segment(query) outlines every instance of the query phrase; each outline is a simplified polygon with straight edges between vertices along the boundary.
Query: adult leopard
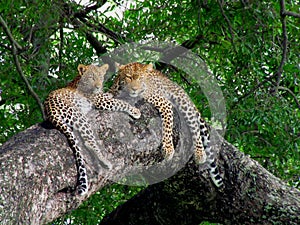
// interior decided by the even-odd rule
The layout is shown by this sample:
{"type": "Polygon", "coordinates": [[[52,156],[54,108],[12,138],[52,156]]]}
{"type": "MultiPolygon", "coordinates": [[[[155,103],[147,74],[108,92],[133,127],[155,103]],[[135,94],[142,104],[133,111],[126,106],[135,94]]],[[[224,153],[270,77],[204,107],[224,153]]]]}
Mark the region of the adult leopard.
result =
{"type": "Polygon", "coordinates": [[[168,160],[172,158],[174,153],[174,148],[172,139],[173,119],[173,106],[178,108],[183,114],[192,135],[194,153],[194,157],[197,164],[201,164],[207,161],[209,166],[209,172],[213,182],[218,187],[222,186],[223,182],[218,170],[210,145],[210,137],[208,128],[200,113],[183,89],[179,86],[170,80],[163,74],[159,71],[154,69],[152,64],[144,64],[136,62],[119,66],[118,74],[111,88],[111,93],[115,94],[122,88],[128,92],[131,97],[135,97],[139,96],[143,98],[158,109],[162,118],[162,144],[165,157],[168,160]]]}

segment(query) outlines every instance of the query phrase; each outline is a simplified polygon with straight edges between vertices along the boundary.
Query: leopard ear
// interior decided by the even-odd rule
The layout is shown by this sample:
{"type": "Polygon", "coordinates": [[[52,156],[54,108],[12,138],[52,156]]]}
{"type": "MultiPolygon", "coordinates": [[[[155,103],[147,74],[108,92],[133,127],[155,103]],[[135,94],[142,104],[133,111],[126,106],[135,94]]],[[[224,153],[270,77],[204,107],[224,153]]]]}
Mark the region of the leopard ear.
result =
{"type": "Polygon", "coordinates": [[[78,69],[79,74],[81,77],[86,70],[86,66],[82,64],[79,64],[77,69],[78,69]]]}
{"type": "Polygon", "coordinates": [[[153,64],[149,63],[151,64],[146,64],[144,68],[147,72],[149,72],[153,70],[153,64]]]}
{"type": "Polygon", "coordinates": [[[106,71],[109,69],[109,64],[105,64],[101,66],[101,70],[102,69],[106,71]]]}
{"type": "Polygon", "coordinates": [[[124,69],[125,65],[122,65],[116,62],[115,61],[115,66],[117,70],[117,71],[123,69],[124,69]]]}

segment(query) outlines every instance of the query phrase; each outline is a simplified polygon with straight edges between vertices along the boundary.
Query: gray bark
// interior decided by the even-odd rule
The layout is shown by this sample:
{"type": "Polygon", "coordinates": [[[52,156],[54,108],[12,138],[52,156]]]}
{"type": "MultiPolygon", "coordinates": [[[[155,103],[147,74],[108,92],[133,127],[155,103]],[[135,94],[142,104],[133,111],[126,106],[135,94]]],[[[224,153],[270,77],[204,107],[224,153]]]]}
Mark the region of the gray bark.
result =
{"type": "MultiPolygon", "coordinates": [[[[99,164],[95,154],[86,148],[84,153],[90,185],[89,195],[83,196],[73,195],[77,177],[75,162],[72,152],[64,135],[55,129],[47,129],[39,123],[16,135],[1,146],[0,151],[0,218],[1,224],[43,224],[49,222],[71,210],[79,206],[88,196],[114,181],[123,173],[127,174],[137,162],[147,167],[147,171],[138,167],[133,173],[141,173],[148,182],[154,182],[152,175],[161,174],[166,177],[172,176],[164,171],[179,171],[176,175],[150,186],[120,207],[105,219],[101,224],[198,224],[204,220],[228,224],[300,224],[300,191],[288,186],[263,168],[255,161],[241,153],[233,146],[221,139],[215,149],[220,152],[218,156],[218,163],[224,177],[225,189],[219,192],[211,182],[208,174],[205,170],[199,171],[192,158],[186,152],[191,146],[190,135],[179,113],[175,118],[174,141],[177,152],[171,165],[161,163],[161,167],[153,169],[151,166],[162,160],[160,149],[161,134],[160,119],[157,111],[142,101],[135,103],[142,110],[142,118],[135,121],[126,114],[118,112],[95,112],[90,119],[99,135],[99,141],[103,155],[114,162],[115,168],[110,171],[103,170],[99,164]],[[181,169],[182,157],[189,161],[185,167],[181,169]]],[[[139,182],[128,177],[122,182],[139,182]]]]}
{"type": "Polygon", "coordinates": [[[197,168],[191,161],[186,167],[171,178],[160,183],[152,185],[147,188],[118,208],[101,221],[101,225],[123,224],[166,225],[172,224],[189,225],[199,225],[201,222],[206,221],[223,224],[239,224],[264,225],[273,224],[296,225],[300,224],[300,191],[289,186],[266,170],[254,160],[242,153],[232,145],[223,140],[223,143],[218,146],[220,150],[219,161],[219,165],[223,173],[225,187],[223,191],[218,191],[209,180],[208,175],[204,174],[199,177],[197,168]]]}

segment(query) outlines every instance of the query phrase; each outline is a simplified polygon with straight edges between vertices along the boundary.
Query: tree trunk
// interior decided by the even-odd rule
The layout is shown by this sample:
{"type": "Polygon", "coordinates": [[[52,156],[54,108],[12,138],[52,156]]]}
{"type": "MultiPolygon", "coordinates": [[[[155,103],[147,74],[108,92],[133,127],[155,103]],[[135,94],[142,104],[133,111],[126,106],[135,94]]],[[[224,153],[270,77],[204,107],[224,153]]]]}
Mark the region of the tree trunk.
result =
{"type": "Polygon", "coordinates": [[[91,194],[114,180],[128,184],[144,181],[153,184],[110,214],[101,224],[198,224],[203,220],[228,224],[300,224],[300,192],[288,186],[268,172],[253,160],[222,139],[213,147],[220,152],[218,156],[218,164],[224,177],[225,188],[221,191],[215,188],[205,170],[199,171],[188,150],[191,146],[190,134],[179,112],[175,117],[174,140],[176,151],[172,164],[162,161],[161,148],[161,135],[160,118],[157,111],[147,104],[140,100],[134,104],[142,110],[142,117],[138,120],[134,120],[126,114],[119,112],[94,112],[89,119],[99,134],[98,140],[102,147],[101,152],[114,163],[114,169],[110,171],[102,169],[95,153],[85,149],[84,154],[90,185],[89,195],[83,196],[75,195],[73,191],[77,179],[75,161],[66,139],[63,134],[54,129],[48,129],[42,124],[35,125],[16,135],[1,146],[0,151],[0,218],[1,224],[41,224],[49,222],[75,208],[91,194]]]}

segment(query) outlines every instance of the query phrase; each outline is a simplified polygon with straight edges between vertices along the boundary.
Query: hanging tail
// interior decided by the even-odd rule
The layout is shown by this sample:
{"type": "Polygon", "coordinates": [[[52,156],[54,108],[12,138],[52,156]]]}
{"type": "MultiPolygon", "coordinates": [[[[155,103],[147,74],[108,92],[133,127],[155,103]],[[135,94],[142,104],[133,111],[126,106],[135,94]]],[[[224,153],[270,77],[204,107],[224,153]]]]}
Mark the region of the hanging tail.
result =
{"type": "Polygon", "coordinates": [[[213,162],[209,162],[209,168],[208,168],[210,176],[212,180],[216,187],[220,188],[224,185],[223,180],[220,174],[217,166],[215,160],[211,161],[213,162]]]}

